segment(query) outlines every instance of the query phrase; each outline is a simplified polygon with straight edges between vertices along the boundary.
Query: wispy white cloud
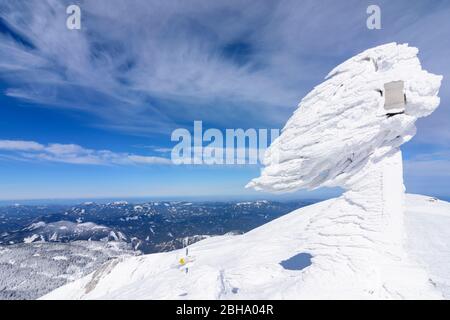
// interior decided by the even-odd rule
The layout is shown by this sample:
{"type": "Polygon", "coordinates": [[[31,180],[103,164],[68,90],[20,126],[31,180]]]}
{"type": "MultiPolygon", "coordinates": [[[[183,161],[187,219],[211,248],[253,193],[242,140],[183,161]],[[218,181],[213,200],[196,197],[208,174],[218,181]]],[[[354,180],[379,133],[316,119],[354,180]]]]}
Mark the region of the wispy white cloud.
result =
{"type": "Polygon", "coordinates": [[[45,149],[45,146],[36,142],[31,141],[9,140],[0,140],[0,150],[22,151],[40,151],[45,149]]]}
{"type": "MultiPolygon", "coordinates": [[[[65,163],[69,164],[90,165],[163,165],[174,164],[169,157],[172,149],[168,148],[152,148],[153,151],[164,156],[148,156],[126,153],[119,153],[108,150],[96,150],[85,148],[79,145],[73,144],[67,144],[51,143],[46,145],[33,141],[11,140],[0,140],[0,159],[12,161],[43,161],[65,163]]],[[[231,164],[239,163],[248,164],[257,164],[260,160],[266,149],[244,148],[230,148],[220,147],[214,148],[214,154],[207,150],[206,146],[204,147],[191,147],[192,163],[207,165],[210,164],[227,164],[226,160],[227,154],[233,154],[234,156],[231,164]],[[218,162],[214,161],[219,158],[218,162]]]]}
{"type": "Polygon", "coordinates": [[[404,167],[405,165],[405,171],[408,176],[413,177],[419,177],[432,179],[433,178],[444,178],[448,180],[448,178],[450,175],[450,160],[427,160],[419,161],[406,161],[404,167]]]}
{"type": "Polygon", "coordinates": [[[11,160],[45,161],[85,165],[130,165],[141,164],[145,165],[166,164],[172,164],[171,160],[163,157],[147,156],[124,153],[118,153],[107,150],[100,150],[88,149],[75,144],[58,144],[54,143],[45,145],[32,141],[6,140],[0,140],[0,158],[11,160]]]}
{"type": "MultiPolygon", "coordinates": [[[[82,11],[82,31],[66,30],[66,6],[70,1],[48,0],[3,1],[0,5],[0,14],[3,22],[15,34],[24,38],[21,42],[6,33],[0,33],[0,75],[9,85],[5,93],[11,97],[48,106],[76,109],[93,114],[103,122],[95,124],[123,131],[146,132],[165,132],[180,124],[200,119],[217,126],[281,126],[303,96],[337,63],[368,47],[391,41],[409,42],[420,47],[426,66],[430,66],[434,72],[450,75],[446,64],[450,38],[449,5],[445,3],[433,6],[427,1],[379,1],[382,11],[382,30],[370,31],[365,27],[366,9],[370,1],[351,0],[345,1],[324,0],[298,1],[294,0],[274,1],[233,0],[221,1],[196,0],[184,1],[137,0],[133,1],[114,0],[78,1],[82,11]]],[[[449,126],[448,107],[439,117],[431,116],[419,132],[422,137],[438,137],[437,132],[449,126]]],[[[448,103],[449,95],[442,103],[448,103]]]]}
{"type": "Polygon", "coordinates": [[[408,160],[404,161],[404,172],[406,188],[406,191],[410,193],[416,193],[425,194],[448,198],[448,191],[450,188],[450,160],[442,158],[437,159],[433,159],[430,157],[420,157],[422,158],[408,160]]]}
{"type": "Polygon", "coordinates": [[[405,173],[408,177],[415,178],[427,178],[423,180],[434,181],[436,179],[446,179],[447,181],[450,174],[450,151],[448,150],[439,151],[424,153],[415,155],[413,158],[405,160],[404,163],[405,173]]]}
{"type": "Polygon", "coordinates": [[[133,163],[140,164],[167,164],[171,163],[170,159],[164,158],[162,157],[148,156],[128,155],[128,160],[132,161],[133,163]]]}

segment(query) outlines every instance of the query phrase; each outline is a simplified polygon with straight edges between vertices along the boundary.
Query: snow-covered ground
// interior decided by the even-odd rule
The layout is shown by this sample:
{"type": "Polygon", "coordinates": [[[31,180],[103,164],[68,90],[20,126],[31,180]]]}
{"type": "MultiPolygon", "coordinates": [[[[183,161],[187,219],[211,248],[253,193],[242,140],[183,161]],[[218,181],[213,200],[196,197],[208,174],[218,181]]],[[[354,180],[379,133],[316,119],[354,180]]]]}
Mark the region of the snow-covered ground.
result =
{"type": "Polygon", "coordinates": [[[375,226],[371,226],[368,208],[361,207],[344,196],[302,208],[242,235],[214,237],[203,240],[190,246],[186,265],[181,266],[179,261],[185,254],[184,250],[127,258],[110,262],[90,275],[59,288],[42,298],[47,299],[307,299],[324,298],[353,299],[450,298],[450,203],[419,195],[406,195],[404,221],[406,231],[402,253],[389,251],[380,235],[387,235],[377,231],[375,226]]]}
{"type": "Polygon", "coordinates": [[[450,203],[431,198],[427,198],[417,195],[410,195],[408,198],[409,205],[405,221],[408,234],[407,250],[416,261],[424,266],[430,278],[446,299],[450,299],[450,203]]]}

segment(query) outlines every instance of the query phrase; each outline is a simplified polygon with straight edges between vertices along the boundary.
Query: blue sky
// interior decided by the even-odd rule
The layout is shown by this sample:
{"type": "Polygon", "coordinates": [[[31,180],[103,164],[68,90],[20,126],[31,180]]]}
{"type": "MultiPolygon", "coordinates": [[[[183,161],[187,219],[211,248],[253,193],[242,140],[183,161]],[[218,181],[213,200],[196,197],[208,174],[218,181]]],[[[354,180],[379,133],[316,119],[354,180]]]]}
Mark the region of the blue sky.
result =
{"type": "MultiPolygon", "coordinates": [[[[217,128],[281,128],[304,95],[320,82],[335,65],[370,47],[394,41],[418,47],[424,69],[445,76],[440,92],[441,105],[433,115],[418,122],[418,135],[403,147],[405,159],[405,179],[407,191],[450,198],[450,111],[449,107],[450,49],[450,3],[446,1],[242,1],[143,1],[93,0],[82,1],[26,0],[28,1],[0,1],[0,199],[131,197],[221,197],[263,198],[268,196],[243,189],[245,184],[259,173],[259,166],[174,166],[167,162],[167,149],[174,147],[169,135],[175,128],[192,126],[194,120],[202,120],[205,126],[217,128]],[[66,29],[66,6],[73,3],[78,4],[82,12],[82,30],[66,29]],[[381,6],[382,30],[366,29],[366,8],[370,3],[381,6]]],[[[290,197],[325,197],[337,194],[337,190],[320,190],[313,192],[299,192],[290,197]]]]}

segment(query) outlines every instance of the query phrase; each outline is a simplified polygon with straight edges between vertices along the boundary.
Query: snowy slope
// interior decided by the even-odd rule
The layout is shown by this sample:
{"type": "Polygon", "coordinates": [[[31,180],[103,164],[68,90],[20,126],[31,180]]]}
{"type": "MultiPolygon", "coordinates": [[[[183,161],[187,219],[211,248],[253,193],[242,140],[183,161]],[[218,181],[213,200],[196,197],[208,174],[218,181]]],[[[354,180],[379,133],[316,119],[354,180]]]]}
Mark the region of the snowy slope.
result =
{"type": "Polygon", "coordinates": [[[417,195],[409,195],[408,200],[410,205],[405,220],[408,233],[407,250],[413,258],[424,266],[431,279],[442,293],[446,299],[450,299],[450,203],[437,200],[433,198],[427,198],[417,195]]]}
{"type": "Polygon", "coordinates": [[[178,262],[184,255],[184,250],[129,258],[111,262],[90,275],[60,288],[45,296],[44,299],[247,299],[305,299],[326,298],[349,299],[353,298],[372,299],[429,298],[450,298],[450,203],[423,196],[407,195],[405,213],[405,255],[388,251],[378,233],[370,223],[369,208],[361,207],[344,196],[302,208],[242,235],[209,238],[190,246],[188,261],[188,273],[178,262]]]}

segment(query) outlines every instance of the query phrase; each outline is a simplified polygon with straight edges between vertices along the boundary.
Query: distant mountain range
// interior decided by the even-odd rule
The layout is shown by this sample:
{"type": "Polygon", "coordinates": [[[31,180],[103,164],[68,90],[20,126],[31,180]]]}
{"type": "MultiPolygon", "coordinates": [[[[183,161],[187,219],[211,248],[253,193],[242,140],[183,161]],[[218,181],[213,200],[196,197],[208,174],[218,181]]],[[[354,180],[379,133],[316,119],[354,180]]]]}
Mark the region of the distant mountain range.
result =
{"type": "Polygon", "coordinates": [[[78,205],[16,205],[0,207],[0,299],[35,299],[70,281],[83,277],[113,259],[121,259],[127,256],[174,250],[194,243],[214,235],[243,233],[313,201],[293,202],[252,201],[247,202],[151,202],[136,204],[121,201],[104,204],[89,202],[78,205]]]}
{"type": "Polygon", "coordinates": [[[78,205],[17,205],[0,207],[0,245],[43,242],[64,243],[83,240],[98,241],[117,241],[129,243],[133,249],[146,253],[166,251],[177,249],[212,235],[220,235],[228,233],[243,233],[300,207],[313,203],[315,201],[287,202],[262,201],[232,202],[149,202],[138,204],[133,204],[123,201],[114,202],[103,204],[88,202],[78,205]]]}

